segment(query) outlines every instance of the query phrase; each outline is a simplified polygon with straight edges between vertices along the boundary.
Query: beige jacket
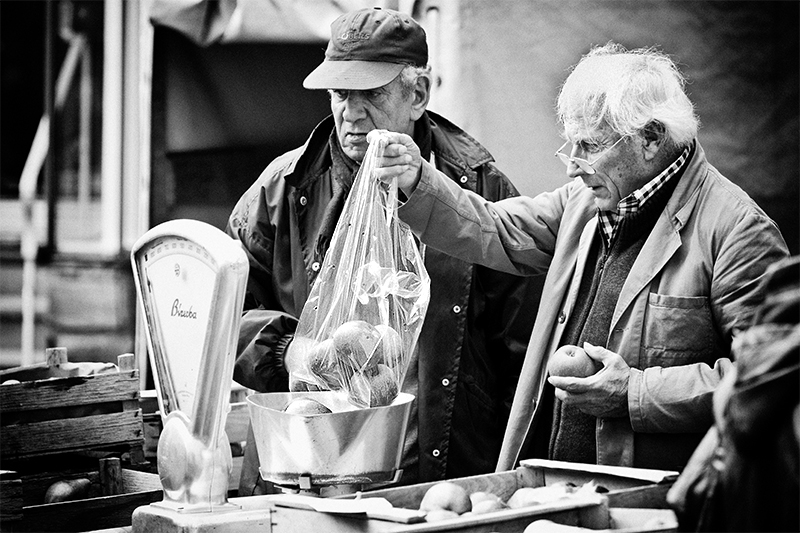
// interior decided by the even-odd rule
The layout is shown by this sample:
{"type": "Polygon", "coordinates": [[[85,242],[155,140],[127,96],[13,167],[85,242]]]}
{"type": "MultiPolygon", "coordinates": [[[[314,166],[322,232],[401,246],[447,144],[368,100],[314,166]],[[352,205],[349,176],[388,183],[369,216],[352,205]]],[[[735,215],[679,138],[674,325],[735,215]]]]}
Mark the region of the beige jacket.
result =
{"type": "MultiPolygon", "coordinates": [[[[776,226],[748,195],[708,163],[698,142],[686,170],[630,272],[616,305],[606,347],[622,356],[630,367],[627,418],[598,419],[596,429],[598,464],[663,468],[681,468],[713,421],[711,403],[713,391],[731,364],[730,345],[735,332],[747,328],[762,297],[759,288],[767,266],[789,255],[786,245],[776,226]],[[664,456],[661,464],[636,464],[636,456],[664,456]]],[[[492,203],[448,183],[426,165],[416,190],[400,210],[400,215],[426,244],[462,259],[509,272],[547,276],[496,470],[510,470],[525,454],[525,439],[537,421],[537,406],[542,402],[548,357],[556,350],[575,304],[591,241],[597,230],[596,210],[591,192],[579,178],[551,192],[492,203]]]]}

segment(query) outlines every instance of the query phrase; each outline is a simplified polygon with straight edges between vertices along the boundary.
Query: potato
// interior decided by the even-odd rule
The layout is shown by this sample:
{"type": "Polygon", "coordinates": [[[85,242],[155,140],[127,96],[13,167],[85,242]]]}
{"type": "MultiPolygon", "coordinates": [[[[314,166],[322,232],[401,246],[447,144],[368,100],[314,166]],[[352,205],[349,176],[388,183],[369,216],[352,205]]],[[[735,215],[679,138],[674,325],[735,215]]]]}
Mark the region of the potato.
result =
{"type": "Polygon", "coordinates": [[[572,345],[564,345],[554,352],[548,362],[547,369],[549,374],[553,376],[576,377],[583,378],[595,374],[601,367],[601,365],[588,356],[582,348],[572,345]]]}
{"type": "Polygon", "coordinates": [[[362,320],[353,320],[344,323],[335,330],[332,336],[335,350],[342,366],[350,365],[357,371],[375,367],[379,362],[376,356],[377,347],[380,341],[380,335],[374,326],[362,320]]]}
{"type": "Polygon", "coordinates": [[[419,509],[430,513],[434,511],[443,510],[451,511],[459,515],[467,512],[471,510],[472,506],[469,495],[465,489],[456,483],[446,481],[442,481],[435,484],[429,488],[423,496],[419,509]]]}

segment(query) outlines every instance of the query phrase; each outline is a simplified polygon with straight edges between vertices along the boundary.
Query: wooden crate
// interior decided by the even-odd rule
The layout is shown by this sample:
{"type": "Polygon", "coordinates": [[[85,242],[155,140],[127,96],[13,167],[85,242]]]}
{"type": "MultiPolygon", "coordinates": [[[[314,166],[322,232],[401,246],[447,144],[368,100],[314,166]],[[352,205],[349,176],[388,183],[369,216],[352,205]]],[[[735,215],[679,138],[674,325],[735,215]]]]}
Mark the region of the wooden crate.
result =
{"type": "Polygon", "coordinates": [[[109,364],[95,363],[68,363],[65,348],[48,349],[48,363],[0,371],[0,459],[4,468],[15,470],[14,462],[42,456],[111,448],[123,450],[130,455],[130,462],[134,464],[144,463],[142,414],[138,403],[139,379],[133,354],[119,355],[117,368],[109,364]],[[103,373],[92,373],[99,370],[103,373]]]}
{"type": "Polygon", "coordinates": [[[158,474],[121,468],[119,459],[100,459],[100,467],[95,470],[73,470],[46,474],[22,474],[22,505],[20,515],[16,520],[3,520],[2,531],[17,532],[77,532],[101,529],[130,527],[133,511],[137,508],[163,499],[163,492],[158,474]],[[43,503],[43,497],[48,487],[54,482],[84,478],[91,484],[81,499],[51,503],[43,503]],[[106,461],[114,466],[107,466],[106,461]]]}
{"type": "MultiPolygon", "coordinates": [[[[578,509],[557,509],[558,503],[519,509],[511,509],[439,522],[411,524],[376,530],[403,533],[438,531],[454,531],[474,533],[505,532],[520,532],[534,520],[547,519],[561,524],[596,529],[615,529],[615,519],[629,525],[638,519],[641,527],[624,527],[623,531],[675,531],[676,521],[665,520],[666,526],[660,525],[644,526],[646,517],[659,518],[664,511],[668,514],[665,496],[677,477],[677,472],[624,468],[540,460],[525,460],[516,470],[449,480],[465,488],[468,493],[480,491],[492,492],[505,501],[519,488],[548,486],[560,482],[570,482],[578,487],[592,480],[609,492],[603,493],[604,504],[600,507],[589,507],[578,509]]],[[[437,482],[432,482],[365,492],[362,496],[386,498],[395,508],[418,509],[425,492],[437,482]]]]}

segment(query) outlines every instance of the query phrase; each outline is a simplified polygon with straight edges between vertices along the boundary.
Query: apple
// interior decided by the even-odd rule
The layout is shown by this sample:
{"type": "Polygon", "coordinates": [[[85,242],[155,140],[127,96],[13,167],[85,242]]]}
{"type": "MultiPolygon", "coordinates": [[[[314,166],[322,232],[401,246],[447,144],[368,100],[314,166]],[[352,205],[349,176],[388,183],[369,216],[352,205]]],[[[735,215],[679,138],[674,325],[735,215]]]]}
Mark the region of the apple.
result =
{"type": "Polygon", "coordinates": [[[507,501],[507,506],[512,509],[516,509],[529,506],[556,501],[569,496],[572,492],[571,486],[565,482],[558,482],[551,485],[536,487],[522,487],[516,490],[507,501]]]}
{"type": "Polygon", "coordinates": [[[484,491],[479,491],[469,494],[473,514],[480,514],[505,509],[507,508],[506,504],[502,501],[500,497],[493,493],[484,491]]]}
{"type": "Polygon", "coordinates": [[[588,356],[582,348],[572,345],[564,345],[555,351],[548,361],[547,369],[549,374],[553,376],[585,378],[594,374],[601,368],[601,365],[588,356]]]}
{"type": "Polygon", "coordinates": [[[333,413],[330,409],[318,401],[311,398],[303,397],[293,399],[283,411],[287,413],[306,416],[333,413]]]}
{"type": "Polygon", "coordinates": [[[377,366],[379,362],[375,356],[380,339],[380,335],[374,326],[363,320],[354,320],[343,323],[335,330],[332,337],[336,353],[339,358],[341,366],[345,367],[349,364],[355,371],[377,366]]]}
{"type": "Polygon", "coordinates": [[[462,487],[455,483],[447,481],[442,481],[431,486],[424,494],[420,504],[420,510],[430,513],[435,511],[444,510],[453,512],[460,515],[471,510],[472,506],[468,492],[462,487]]]}
{"type": "Polygon", "coordinates": [[[379,364],[375,367],[367,369],[363,372],[357,372],[352,375],[349,382],[348,397],[350,402],[360,407],[376,407],[390,405],[398,393],[398,386],[397,379],[391,368],[383,364],[379,364]]]}
{"type": "Polygon", "coordinates": [[[341,388],[340,371],[334,343],[333,339],[329,338],[314,345],[309,351],[306,360],[310,372],[315,377],[326,387],[331,390],[337,390],[341,388]]]}
{"type": "Polygon", "coordinates": [[[380,324],[375,326],[380,336],[380,360],[377,362],[385,364],[395,369],[400,369],[404,363],[403,358],[404,353],[403,340],[400,334],[393,328],[384,324],[380,324]]]}
{"type": "Polygon", "coordinates": [[[482,514],[497,511],[503,510],[508,508],[506,504],[499,499],[495,500],[484,500],[477,503],[473,505],[472,510],[473,514],[482,514]]]}

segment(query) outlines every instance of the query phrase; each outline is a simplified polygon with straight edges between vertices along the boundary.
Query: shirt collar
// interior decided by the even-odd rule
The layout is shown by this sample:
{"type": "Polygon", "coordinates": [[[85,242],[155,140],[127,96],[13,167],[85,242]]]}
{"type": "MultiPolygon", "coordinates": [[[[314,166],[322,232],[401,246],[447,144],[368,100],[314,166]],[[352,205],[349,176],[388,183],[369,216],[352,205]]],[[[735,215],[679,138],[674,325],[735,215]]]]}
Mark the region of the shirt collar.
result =
{"type": "Polygon", "coordinates": [[[599,226],[607,244],[612,241],[617,229],[620,219],[635,213],[651,198],[672,178],[678,174],[688,159],[691,149],[688,145],[675,161],[653,179],[618,202],[617,212],[598,210],[599,226]]]}

